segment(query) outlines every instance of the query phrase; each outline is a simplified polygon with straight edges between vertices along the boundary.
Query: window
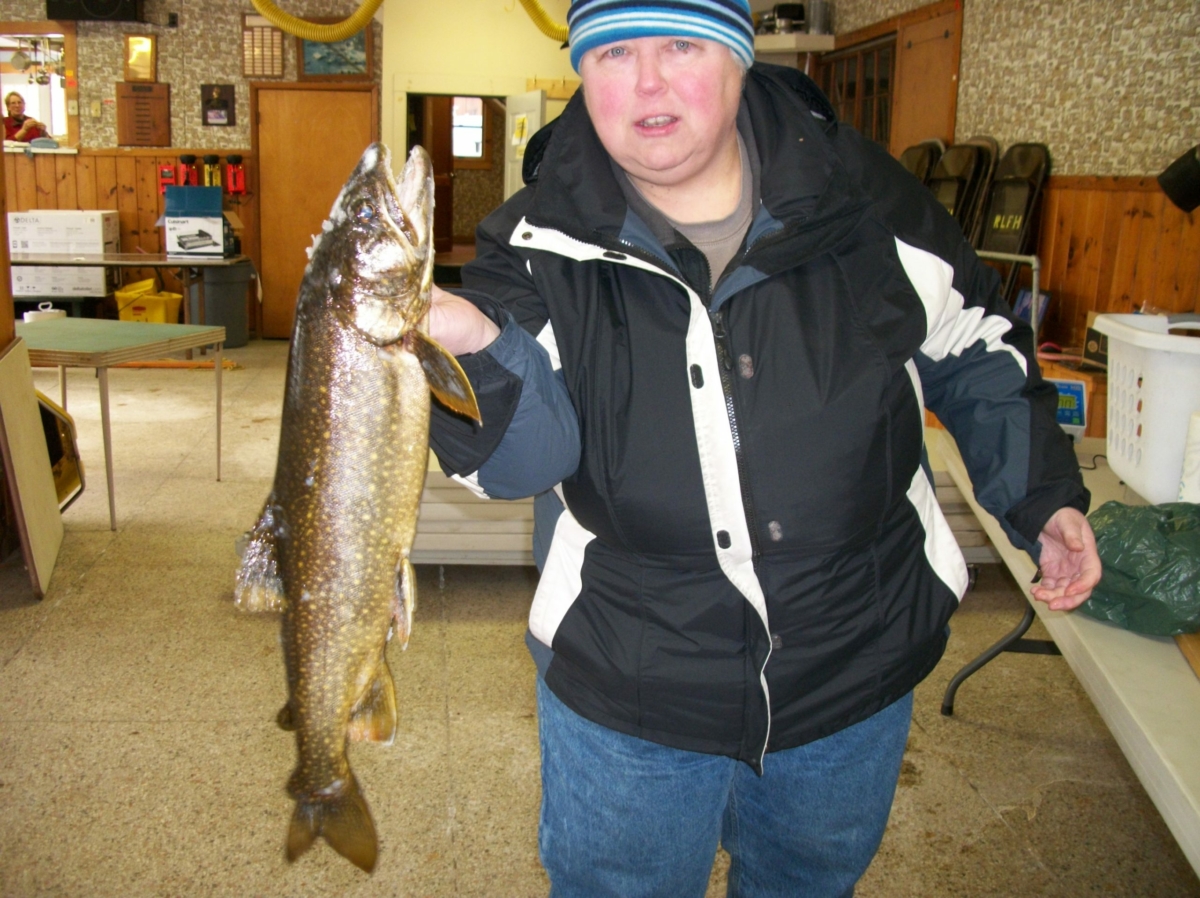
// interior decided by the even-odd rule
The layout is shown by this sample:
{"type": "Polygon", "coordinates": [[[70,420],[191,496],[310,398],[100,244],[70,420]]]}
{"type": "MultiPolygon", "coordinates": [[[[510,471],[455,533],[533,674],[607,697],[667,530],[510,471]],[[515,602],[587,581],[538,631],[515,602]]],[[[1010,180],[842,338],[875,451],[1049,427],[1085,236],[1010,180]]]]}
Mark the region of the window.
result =
{"type": "Polygon", "coordinates": [[[456,97],[452,100],[451,121],[452,151],[455,168],[470,168],[491,169],[492,150],[490,109],[488,103],[481,97],[456,97]]]}
{"type": "Polygon", "coordinates": [[[829,98],[840,120],[852,125],[865,136],[887,147],[890,133],[896,35],[891,35],[823,56],[817,74],[817,81],[829,98]]]}

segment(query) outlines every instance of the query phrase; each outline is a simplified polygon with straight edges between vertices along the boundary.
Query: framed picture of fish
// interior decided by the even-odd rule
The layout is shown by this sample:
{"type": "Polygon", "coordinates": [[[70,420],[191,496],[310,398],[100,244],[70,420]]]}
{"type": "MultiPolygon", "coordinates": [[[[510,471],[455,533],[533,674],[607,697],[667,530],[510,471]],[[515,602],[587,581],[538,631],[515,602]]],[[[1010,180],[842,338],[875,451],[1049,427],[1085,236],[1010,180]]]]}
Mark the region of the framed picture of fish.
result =
{"type": "MultiPolygon", "coordinates": [[[[297,38],[297,53],[298,79],[304,81],[368,81],[372,79],[374,65],[373,31],[370,22],[365,29],[342,41],[329,43],[297,38]]],[[[341,19],[316,18],[309,20],[324,24],[342,21],[341,19]]]]}

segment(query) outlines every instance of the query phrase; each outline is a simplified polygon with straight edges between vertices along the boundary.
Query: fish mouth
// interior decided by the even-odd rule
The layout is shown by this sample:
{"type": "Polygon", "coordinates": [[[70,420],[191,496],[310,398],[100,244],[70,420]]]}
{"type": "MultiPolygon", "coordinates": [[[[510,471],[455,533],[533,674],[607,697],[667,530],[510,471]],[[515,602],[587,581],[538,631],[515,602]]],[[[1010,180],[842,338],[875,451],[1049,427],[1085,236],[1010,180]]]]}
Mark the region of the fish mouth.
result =
{"type": "Polygon", "coordinates": [[[359,251],[358,267],[363,276],[354,300],[353,325],[372,343],[381,346],[397,343],[424,316],[429,303],[433,269],[432,233],[433,215],[432,165],[425,150],[415,147],[398,178],[393,175],[389,150],[383,144],[373,144],[364,154],[361,166],[363,177],[376,179],[375,201],[366,212],[359,206],[359,212],[373,217],[373,225],[383,232],[359,251]]]}
{"type": "Polygon", "coordinates": [[[399,182],[394,175],[390,161],[391,155],[386,145],[378,144],[380,152],[376,166],[386,182],[384,217],[385,222],[406,245],[414,251],[425,246],[432,227],[432,168],[428,156],[419,148],[414,148],[405,164],[399,182]]]}

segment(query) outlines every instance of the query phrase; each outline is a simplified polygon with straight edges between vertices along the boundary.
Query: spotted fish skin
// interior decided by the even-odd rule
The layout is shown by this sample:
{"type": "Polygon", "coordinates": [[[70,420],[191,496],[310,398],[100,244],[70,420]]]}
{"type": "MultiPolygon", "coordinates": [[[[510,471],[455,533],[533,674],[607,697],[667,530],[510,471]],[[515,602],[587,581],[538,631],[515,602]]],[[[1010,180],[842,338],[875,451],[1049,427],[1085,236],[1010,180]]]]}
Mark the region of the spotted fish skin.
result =
{"type": "Polygon", "coordinates": [[[386,147],[376,143],[368,148],[344,187],[314,244],[299,294],[288,367],[276,472],[271,493],[247,544],[235,587],[235,602],[245,610],[280,610],[289,699],[277,717],[281,727],[295,732],[298,759],[286,788],[297,802],[287,837],[287,859],[298,859],[319,836],[363,870],[373,871],[379,853],[373,818],[347,760],[348,740],[392,741],[397,725],[395,686],[384,653],[393,632],[406,645],[416,599],[415,578],[409,559],[426,468],[431,390],[451,408],[479,420],[474,397],[457,362],[417,328],[429,308],[432,275],[433,170],[423,149],[414,149],[397,184],[386,147]]]}

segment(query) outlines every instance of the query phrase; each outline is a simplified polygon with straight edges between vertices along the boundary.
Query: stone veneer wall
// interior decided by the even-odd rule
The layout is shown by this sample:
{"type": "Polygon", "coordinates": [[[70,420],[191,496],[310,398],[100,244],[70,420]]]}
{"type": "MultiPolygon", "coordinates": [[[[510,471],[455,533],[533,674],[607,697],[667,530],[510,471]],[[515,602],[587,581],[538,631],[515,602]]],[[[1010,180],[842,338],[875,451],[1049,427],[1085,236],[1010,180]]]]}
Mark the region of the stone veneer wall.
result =
{"type": "MultiPolygon", "coordinates": [[[[990,133],[1004,146],[1023,141],[1043,142],[1050,147],[1056,175],[1154,175],[1200,140],[1200,97],[1195,78],[1200,66],[1200,4],[1195,0],[1146,0],[1136,3],[1107,3],[1096,0],[965,0],[957,127],[958,137],[990,133]]],[[[919,7],[928,0],[834,0],[834,31],[845,33],[919,7]]]]}
{"type": "Polygon", "coordinates": [[[464,240],[473,241],[475,230],[479,223],[502,203],[504,186],[505,144],[505,115],[493,106],[490,118],[492,142],[492,169],[459,169],[455,170],[453,193],[453,231],[456,241],[464,240]]]}
{"type": "MultiPolygon", "coordinates": [[[[249,0],[206,0],[189,4],[179,0],[144,0],[144,22],[77,22],[80,146],[91,148],[115,147],[117,138],[115,84],[123,79],[124,35],[140,33],[157,35],[158,81],[171,84],[171,134],[173,146],[200,149],[244,149],[250,146],[250,106],[249,81],[242,76],[242,14],[255,12],[249,0]],[[236,101],[236,126],[203,126],[201,122],[201,84],[234,84],[236,101]],[[92,101],[101,101],[101,117],[93,118],[90,113],[92,101]],[[179,13],[179,27],[166,26],[169,12],[179,13]]],[[[357,9],[358,0],[289,0],[285,10],[300,17],[344,17],[357,9]]],[[[45,21],[45,0],[0,0],[0,21],[45,21]]],[[[284,78],[268,80],[296,81],[296,39],[284,34],[284,78]]],[[[382,27],[377,20],[371,24],[374,31],[374,77],[377,84],[382,74],[382,27]]],[[[314,124],[314,137],[321,133],[320,125],[314,124]]]]}

